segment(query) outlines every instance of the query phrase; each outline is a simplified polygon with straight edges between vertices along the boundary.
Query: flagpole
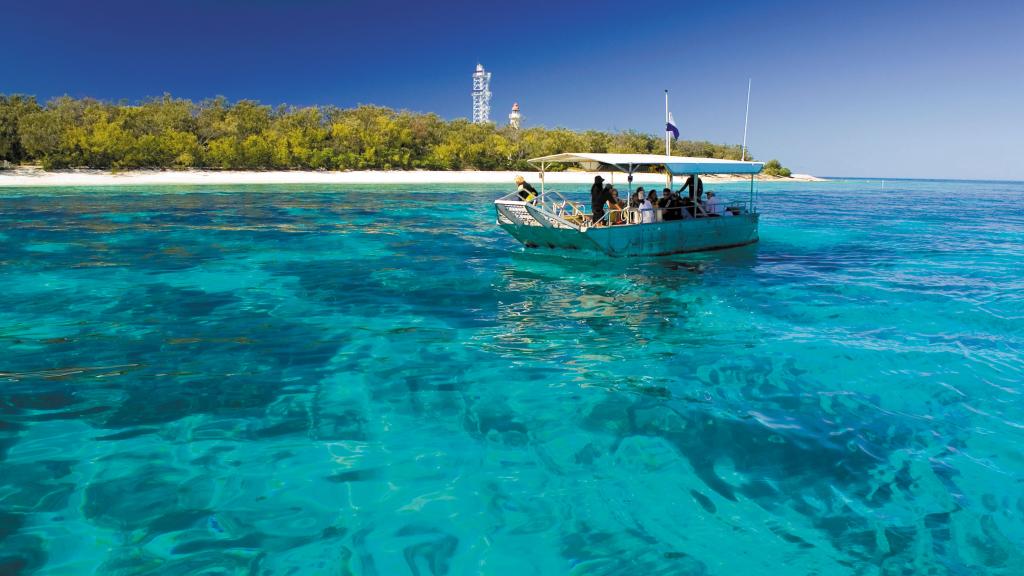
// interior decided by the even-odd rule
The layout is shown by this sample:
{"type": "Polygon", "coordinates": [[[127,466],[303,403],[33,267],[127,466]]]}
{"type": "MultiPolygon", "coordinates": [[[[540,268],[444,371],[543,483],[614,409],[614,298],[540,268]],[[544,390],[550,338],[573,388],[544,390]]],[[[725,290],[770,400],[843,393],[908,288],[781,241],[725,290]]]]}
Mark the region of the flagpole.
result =
{"type": "Polygon", "coordinates": [[[748,89],[746,107],[744,127],[743,140],[742,150],[741,155],[741,161],[745,161],[745,154],[747,138],[747,129],[749,114],[749,105],[750,101],[751,85],[752,79],[748,78],[748,89]]]}
{"type": "MultiPolygon", "coordinates": [[[[671,148],[670,137],[668,128],[669,120],[668,89],[665,89],[665,144],[666,156],[671,156],[671,148]]],[[[671,190],[673,186],[672,179],[672,173],[666,166],[666,186],[671,190]]]]}
{"type": "Polygon", "coordinates": [[[671,155],[671,147],[669,137],[668,122],[669,124],[669,116],[668,91],[666,88],[665,93],[665,156],[671,155]]]}

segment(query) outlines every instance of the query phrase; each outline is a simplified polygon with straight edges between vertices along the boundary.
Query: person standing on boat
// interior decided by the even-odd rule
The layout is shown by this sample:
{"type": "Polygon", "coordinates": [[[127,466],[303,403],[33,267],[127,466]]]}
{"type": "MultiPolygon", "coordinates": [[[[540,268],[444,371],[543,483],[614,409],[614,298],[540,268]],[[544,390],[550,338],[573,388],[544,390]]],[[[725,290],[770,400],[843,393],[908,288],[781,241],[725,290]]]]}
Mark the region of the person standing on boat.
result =
{"type": "Polygon", "coordinates": [[[696,186],[694,182],[695,175],[690,175],[682,186],[679,191],[679,195],[683,196],[685,191],[689,188],[689,197],[692,202],[696,203],[703,193],[703,183],[699,176],[696,176],[696,186]]]}
{"type": "Polygon", "coordinates": [[[525,202],[529,202],[537,197],[537,192],[535,188],[527,182],[526,182],[524,176],[518,175],[514,178],[518,188],[517,191],[520,199],[525,202]]]}
{"type": "Polygon", "coordinates": [[[604,215],[604,206],[607,200],[607,197],[603,183],[603,179],[600,175],[596,175],[591,190],[591,199],[592,217],[591,221],[594,226],[598,225],[604,215]]]}

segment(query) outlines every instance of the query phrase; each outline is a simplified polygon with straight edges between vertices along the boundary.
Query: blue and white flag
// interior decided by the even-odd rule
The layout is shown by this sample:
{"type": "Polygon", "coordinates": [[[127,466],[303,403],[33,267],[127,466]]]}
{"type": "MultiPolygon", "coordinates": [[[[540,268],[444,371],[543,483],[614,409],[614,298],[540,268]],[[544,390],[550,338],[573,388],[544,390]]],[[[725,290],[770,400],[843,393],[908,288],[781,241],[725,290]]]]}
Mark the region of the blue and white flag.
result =
{"type": "Polygon", "coordinates": [[[670,112],[668,116],[668,121],[666,127],[666,132],[671,132],[673,135],[673,140],[678,140],[680,133],[674,122],[674,118],[670,112]]]}

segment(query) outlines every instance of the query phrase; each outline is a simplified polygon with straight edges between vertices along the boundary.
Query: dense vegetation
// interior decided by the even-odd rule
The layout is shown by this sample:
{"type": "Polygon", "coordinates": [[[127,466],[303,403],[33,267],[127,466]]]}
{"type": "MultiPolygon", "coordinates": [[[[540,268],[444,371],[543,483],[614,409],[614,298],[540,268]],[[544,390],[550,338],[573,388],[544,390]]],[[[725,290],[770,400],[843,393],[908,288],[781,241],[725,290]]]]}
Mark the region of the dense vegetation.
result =
{"type": "MultiPolygon", "coordinates": [[[[663,137],[631,131],[612,133],[535,127],[515,130],[490,124],[478,125],[463,119],[446,121],[437,116],[366,105],[355,108],[268,106],[247,99],[231,104],[222,97],[196,103],[167,95],[135,105],[62,97],[41,105],[32,96],[0,95],[0,162],[41,164],[45,168],[87,167],[109,169],[150,168],[281,169],[388,169],[477,170],[528,169],[524,159],[567,151],[662,153],[663,137]]],[[[674,144],[673,154],[732,159],[740,158],[740,147],[700,141],[679,141],[674,144]]]]}
{"type": "Polygon", "coordinates": [[[764,165],[762,173],[770,176],[787,177],[791,177],[791,170],[781,165],[779,161],[774,159],[766,162],[764,165]]]}

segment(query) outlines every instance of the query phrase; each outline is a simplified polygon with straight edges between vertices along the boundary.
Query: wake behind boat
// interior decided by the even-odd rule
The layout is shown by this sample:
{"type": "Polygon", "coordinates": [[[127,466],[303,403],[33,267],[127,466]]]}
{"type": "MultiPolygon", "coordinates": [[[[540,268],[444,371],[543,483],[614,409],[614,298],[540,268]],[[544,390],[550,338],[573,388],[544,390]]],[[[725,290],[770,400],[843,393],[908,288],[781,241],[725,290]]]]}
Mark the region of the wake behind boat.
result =
{"type": "Polygon", "coordinates": [[[531,159],[529,163],[538,168],[542,190],[535,196],[517,191],[495,200],[497,223],[528,248],[541,248],[592,251],[612,256],[651,256],[737,247],[757,242],[759,213],[756,208],[754,182],[764,163],[756,162],[648,154],[565,153],[531,159]],[[605,213],[588,210],[584,203],[570,200],[559,192],[545,189],[544,174],[549,164],[579,164],[584,170],[625,173],[630,188],[635,172],[658,172],[667,174],[668,189],[672,188],[672,176],[687,176],[690,189],[689,205],[659,210],[645,215],[639,206],[613,207],[605,213]],[[721,210],[705,210],[700,198],[700,174],[750,174],[750,193],[746,200],[734,200],[722,206],[721,210]]]}

